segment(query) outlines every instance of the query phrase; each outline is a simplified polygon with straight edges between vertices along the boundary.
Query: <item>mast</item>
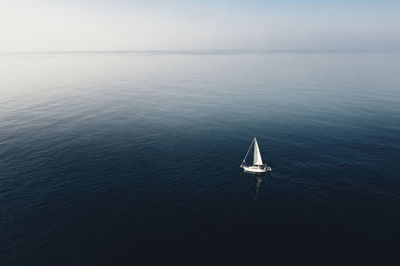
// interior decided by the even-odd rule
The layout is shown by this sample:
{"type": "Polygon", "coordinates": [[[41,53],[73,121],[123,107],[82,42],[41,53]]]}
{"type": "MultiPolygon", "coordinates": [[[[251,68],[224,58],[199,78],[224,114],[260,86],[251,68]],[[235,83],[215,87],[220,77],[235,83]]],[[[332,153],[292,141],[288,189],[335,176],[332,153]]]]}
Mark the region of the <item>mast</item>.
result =
{"type": "Polygon", "coordinates": [[[253,161],[253,165],[255,166],[259,166],[263,165],[261,154],[259,148],[258,143],[255,137],[254,136],[254,141],[253,139],[254,144],[254,148],[253,161]]]}

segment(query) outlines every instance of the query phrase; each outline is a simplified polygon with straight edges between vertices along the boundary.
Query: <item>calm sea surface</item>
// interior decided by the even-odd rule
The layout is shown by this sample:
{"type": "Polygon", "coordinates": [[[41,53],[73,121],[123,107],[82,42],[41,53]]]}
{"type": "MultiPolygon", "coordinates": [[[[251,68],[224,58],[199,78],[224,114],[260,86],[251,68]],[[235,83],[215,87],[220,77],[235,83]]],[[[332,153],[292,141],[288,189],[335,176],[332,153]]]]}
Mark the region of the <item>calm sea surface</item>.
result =
{"type": "Polygon", "coordinates": [[[148,52],[144,53],[85,53],[0,55],[0,265],[220,265],[294,265],[325,264],[378,265],[399,264],[398,250],[400,240],[400,53],[198,53],[148,52]],[[272,168],[272,173],[262,178],[243,174],[239,166],[254,136],[258,139],[263,158],[272,168]]]}

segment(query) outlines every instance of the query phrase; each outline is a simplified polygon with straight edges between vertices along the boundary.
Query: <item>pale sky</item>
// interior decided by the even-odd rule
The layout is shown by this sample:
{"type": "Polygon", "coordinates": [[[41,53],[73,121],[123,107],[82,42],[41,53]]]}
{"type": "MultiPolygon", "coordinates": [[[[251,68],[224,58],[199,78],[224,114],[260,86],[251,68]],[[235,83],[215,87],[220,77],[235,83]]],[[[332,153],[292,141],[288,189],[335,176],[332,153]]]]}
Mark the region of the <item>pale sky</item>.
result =
{"type": "Polygon", "coordinates": [[[128,50],[186,50],[209,49],[285,49],[374,50],[400,50],[400,1],[370,0],[340,0],[336,1],[296,0],[267,1],[255,0],[242,1],[232,0],[217,1],[205,0],[201,1],[123,0],[80,0],[0,0],[0,52],[128,50]]]}

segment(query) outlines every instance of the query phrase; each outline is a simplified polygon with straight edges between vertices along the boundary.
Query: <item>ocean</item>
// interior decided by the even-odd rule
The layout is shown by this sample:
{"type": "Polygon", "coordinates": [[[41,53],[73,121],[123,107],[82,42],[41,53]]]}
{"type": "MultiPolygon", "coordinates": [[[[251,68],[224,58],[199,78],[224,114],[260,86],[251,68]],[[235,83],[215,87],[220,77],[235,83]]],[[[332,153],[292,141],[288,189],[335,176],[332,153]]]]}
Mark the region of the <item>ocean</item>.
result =
{"type": "Polygon", "coordinates": [[[0,265],[313,265],[399,265],[400,259],[396,254],[400,241],[400,52],[342,52],[157,51],[127,52],[105,52],[0,54],[0,265]],[[253,138],[257,137],[263,159],[273,170],[263,177],[243,174],[240,165],[253,138]]]}

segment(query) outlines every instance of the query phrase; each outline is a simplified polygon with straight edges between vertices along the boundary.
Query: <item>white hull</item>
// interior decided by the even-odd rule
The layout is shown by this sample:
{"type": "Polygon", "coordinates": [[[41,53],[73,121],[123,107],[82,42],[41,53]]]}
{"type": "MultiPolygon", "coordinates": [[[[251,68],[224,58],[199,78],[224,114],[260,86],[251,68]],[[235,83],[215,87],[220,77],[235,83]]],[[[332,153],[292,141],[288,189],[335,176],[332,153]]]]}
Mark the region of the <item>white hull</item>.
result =
{"type": "Polygon", "coordinates": [[[242,168],[243,168],[245,172],[258,174],[265,173],[268,171],[271,171],[271,168],[269,167],[263,168],[259,166],[242,166],[242,168]]]}

